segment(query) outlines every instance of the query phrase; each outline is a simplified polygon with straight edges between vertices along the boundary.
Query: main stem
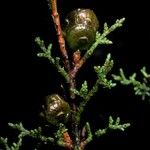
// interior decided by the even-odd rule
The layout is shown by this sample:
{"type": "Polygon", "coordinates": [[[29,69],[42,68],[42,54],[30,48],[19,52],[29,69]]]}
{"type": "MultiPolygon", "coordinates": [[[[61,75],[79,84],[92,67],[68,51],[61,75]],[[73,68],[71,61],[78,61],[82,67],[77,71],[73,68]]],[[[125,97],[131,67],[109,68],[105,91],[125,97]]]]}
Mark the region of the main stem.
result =
{"type": "Polygon", "coordinates": [[[67,51],[65,47],[65,41],[63,37],[61,25],[59,15],[57,9],[57,0],[49,0],[51,6],[52,14],[53,19],[57,33],[58,41],[63,58],[64,66],[66,69],[69,75],[69,84],[70,94],[71,104],[72,116],[71,114],[72,122],[72,132],[73,150],[81,150],[80,142],[80,138],[79,127],[79,122],[77,116],[77,111],[76,98],[75,94],[71,91],[71,89],[75,89],[76,85],[76,83],[75,78],[79,68],[83,65],[80,62],[80,67],[78,67],[74,66],[73,69],[71,69],[67,51]]]}
{"type": "Polygon", "coordinates": [[[69,62],[68,55],[65,45],[65,41],[63,36],[62,31],[60,20],[59,14],[57,10],[57,0],[49,0],[49,2],[51,6],[52,12],[52,16],[55,26],[57,33],[58,41],[60,49],[61,52],[63,57],[64,65],[68,72],[69,72],[70,68],[70,64],[69,62]]]}
{"type": "Polygon", "coordinates": [[[75,75],[74,72],[70,71],[70,80],[69,84],[70,82],[70,88],[69,86],[70,90],[70,97],[72,101],[71,103],[72,105],[71,104],[72,110],[72,117],[71,115],[72,119],[72,128],[73,140],[74,150],[81,150],[80,143],[80,139],[79,128],[78,130],[79,126],[77,119],[77,107],[75,103],[76,96],[75,95],[71,90],[71,89],[75,89],[76,84],[75,77],[76,73],[75,75]]]}
{"type": "MultiPolygon", "coordinates": [[[[57,32],[59,47],[60,45],[60,50],[62,54],[65,68],[66,68],[69,74],[69,89],[74,89],[76,84],[75,81],[75,73],[71,71],[67,51],[65,47],[65,41],[63,37],[62,32],[60,21],[59,15],[57,9],[57,0],[49,0],[51,5],[53,21],[54,21],[55,27],[57,32]]],[[[71,103],[72,111],[72,127],[73,139],[72,139],[74,147],[73,145],[73,149],[75,150],[79,150],[81,149],[80,146],[80,139],[77,121],[76,117],[77,111],[77,110],[75,102],[75,98],[76,98],[74,93],[70,91],[70,97],[72,101],[71,103]]]]}

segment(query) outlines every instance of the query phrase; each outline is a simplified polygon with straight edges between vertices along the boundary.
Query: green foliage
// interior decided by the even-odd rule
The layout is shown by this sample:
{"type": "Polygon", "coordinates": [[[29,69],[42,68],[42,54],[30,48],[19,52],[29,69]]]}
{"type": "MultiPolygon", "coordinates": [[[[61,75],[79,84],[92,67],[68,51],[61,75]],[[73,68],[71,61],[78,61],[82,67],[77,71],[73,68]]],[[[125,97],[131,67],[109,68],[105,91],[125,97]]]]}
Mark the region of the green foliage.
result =
{"type": "Polygon", "coordinates": [[[37,37],[35,40],[35,41],[40,47],[43,52],[42,53],[38,53],[37,56],[39,57],[43,57],[48,59],[50,63],[54,65],[54,67],[55,65],[58,71],[66,80],[68,83],[69,78],[67,73],[64,68],[65,67],[61,67],[60,62],[59,64],[60,58],[59,57],[53,58],[51,54],[52,46],[51,42],[46,49],[46,47],[43,40],[40,39],[40,37],[37,37]]]}
{"type": "Polygon", "coordinates": [[[1,142],[4,146],[6,150],[19,150],[21,148],[24,136],[25,137],[31,137],[35,139],[37,139],[45,143],[45,144],[49,143],[53,143],[58,145],[62,147],[65,147],[66,144],[65,143],[63,140],[63,133],[69,130],[64,126],[65,125],[60,123],[58,126],[58,129],[56,133],[55,133],[53,138],[51,137],[47,137],[42,135],[42,128],[40,127],[36,128],[38,129],[29,130],[25,129],[22,124],[22,123],[15,124],[11,123],[10,123],[8,124],[11,128],[16,129],[20,131],[20,134],[18,136],[18,141],[11,144],[13,145],[9,146],[8,143],[8,139],[6,138],[0,137],[0,144],[1,142]]]}
{"type": "Polygon", "coordinates": [[[71,89],[72,92],[77,95],[83,98],[84,99],[85,99],[88,93],[88,85],[87,81],[83,81],[85,82],[81,85],[81,89],[79,91],[76,89],[71,89]]]}
{"type": "Polygon", "coordinates": [[[96,134],[95,135],[99,137],[100,136],[104,135],[105,134],[110,130],[119,130],[123,131],[130,126],[130,123],[120,124],[120,119],[118,116],[115,122],[114,120],[110,115],[109,120],[108,127],[104,129],[100,129],[94,133],[96,134]]]}
{"type": "Polygon", "coordinates": [[[8,143],[8,139],[6,138],[0,137],[0,143],[1,143],[5,146],[6,150],[19,150],[22,145],[23,138],[26,136],[27,136],[38,139],[46,143],[49,142],[54,142],[54,138],[48,137],[46,137],[42,135],[42,130],[40,126],[39,128],[32,130],[28,130],[23,127],[22,123],[16,124],[10,123],[8,124],[11,128],[16,129],[20,131],[20,134],[18,136],[18,141],[11,144],[13,145],[9,146],[8,143]]]}
{"type": "Polygon", "coordinates": [[[80,102],[77,114],[77,120],[80,121],[80,117],[82,112],[83,112],[86,105],[91,98],[98,90],[99,85],[103,86],[102,87],[111,89],[113,87],[117,85],[114,83],[112,83],[112,80],[108,80],[107,77],[107,75],[111,70],[113,66],[113,59],[112,61],[111,56],[112,55],[108,54],[103,66],[99,67],[101,66],[95,66],[94,68],[97,75],[97,79],[95,83],[91,89],[89,91],[88,86],[88,85],[87,81],[83,81],[85,82],[83,83],[80,90],[74,89],[72,89],[72,92],[77,95],[83,98],[84,99],[80,102]]]}
{"type": "Polygon", "coordinates": [[[89,100],[98,90],[99,85],[101,85],[105,88],[109,88],[110,89],[115,86],[117,85],[114,83],[112,83],[112,80],[108,80],[107,77],[107,75],[111,70],[113,66],[113,60],[111,60],[111,56],[112,55],[108,54],[103,66],[102,67],[98,66],[94,66],[95,71],[97,74],[97,78],[98,78],[94,85],[93,86],[91,90],[88,90],[88,85],[87,81],[83,81],[85,82],[81,85],[81,89],[79,91],[76,89],[71,89],[74,93],[75,94],[81,97],[85,100],[89,100]]]}
{"type": "Polygon", "coordinates": [[[141,72],[143,76],[143,81],[138,81],[136,78],[136,73],[133,73],[128,79],[125,75],[123,69],[120,69],[120,75],[112,75],[114,79],[114,80],[118,81],[123,85],[133,85],[135,93],[135,95],[137,95],[142,96],[142,100],[145,100],[146,97],[150,97],[150,84],[149,82],[150,78],[150,74],[147,73],[146,68],[147,67],[143,67],[141,70],[141,72]]]}
{"type": "Polygon", "coordinates": [[[93,53],[97,46],[100,45],[107,44],[105,45],[112,44],[112,40],[111,42],[106,36],[116,29],[122,26],[124,21],[125,21],[125,18],[121,18],[123,19],[117,19],[115,23],[110,27],[108,27],[107,23],[104,23],[104,29],[102,34],[98,32],[96,34],[96,40],[91,47],[87,51],[84,56],[84,59],[88,59],[93,53]]]}
{"type": "Polygon", "coordinates": [[[104,87],[107,88],[111,89],[112,87],[116,86],[116,84],[111,82],[113,81],[111,80],[107,80],[106,75],[110,72],[112,68],[114,63],[112,59],[111,61],[111,56],[112,55],[108,54],[104,64],[102,67],[98,66],[96,66],[94,67],[95,71],[96,72],[98,77],[98,81],[97,82],[104,87]]]}

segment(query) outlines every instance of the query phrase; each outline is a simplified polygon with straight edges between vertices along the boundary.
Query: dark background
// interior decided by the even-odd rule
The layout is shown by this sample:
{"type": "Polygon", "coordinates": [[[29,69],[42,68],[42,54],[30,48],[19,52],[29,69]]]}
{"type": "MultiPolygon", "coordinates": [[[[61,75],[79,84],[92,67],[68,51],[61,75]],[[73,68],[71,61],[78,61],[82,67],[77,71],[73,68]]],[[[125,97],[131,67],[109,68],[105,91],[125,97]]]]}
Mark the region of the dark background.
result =
{"type": "MultiPolygon", "coordinates": [[[[15,5],[10,3],[6,4],[3,11],[4,19],[1,24],[5,26],[1,30],[2,43],[1,54],[1,72],[0,85],[1,89],[0,100],[0,136],[10,137],[10,142],[15,140],[17,132],[7,127],[7,122],[14,122],[12,123],[22,122],[26,128],[32,129],[37,127],[42,124],[38,114],[41,109],[41,104],[44,96],[53,93],[59,93],[63,96],[64,92],[60,87],[61,83],[63,80],[52,65],[45,59],[41,58],[37,58],[36,54],[40,51],[34,41],[35,37],[39,36],[44,40],[46,45],[51,42],[53,43],[53,48],[55,49],[54,56],[59,55],[59,53],[55,31],[46,0],[31,0],[27,6],[23,2],[19,2],[15,5]]],[[[111,25],[118,19],[125,17],[126,19],[123,26],[109,35],[109,38],[115,43],[112,45],[98,47],[95,53],[87,62],[80,71],[77,79],[78,85],[77,83],[78,88],[85,79],[89,81],[89,85],[91,88],[96,79],[96,76],[93,70],[93,65],[102,65],[108,52],[111,53],[115,63],[111,73],[119,74],[119,68],[123,68],[127,76],[131,75],[134,72],[138,72],[138,79],[141,80],[140,69],[145,65],[150,73],[150,64],[148,51],[150,50],[149,43],[149,37],[150,33],[149,28],[149,22],[148,5],[145,1],[139,2],[122,1],[118,2],[117,1],[109,2],[111,1],[85,0],[81,1],[58,0],[58,8],[60,15],[62,21],[65,18],[66,14],[72,10],[78,8],[89,8],[94,10],[100,22],[100,31],[102,31],[103,24],[106,22],[111,25]]],[[[111,90],[109,90],[100,88],[99,92],[95,95],[89,103],[85,111],[82,121],[83,125],[87,121],[89,121],[93,131],[107,126],[108,117],[111,115],[115,118],[119,115],[123,123],[130,122],[132,126],[124,132],[115,131],[96,139],[87,146],[87,149],[102,150],[111,147],[116,149],[120,149],[124,147],[129,148],[138,146],[142,146],[144,150],[147,145],[148,147],[149,131],[149,126],[150,104],[147,99],[143,102],[140,97],[134,95],[132,86],[123,86],[119,85],[111,90]]],[[[30,139],[25,139],[26,146],[24,145],[22,149],[32,150],[34,147],[34,142],[30,139]]],[[[58,147],[53,147],[51,145],[40,149],[58,149],[58,147]]]]}

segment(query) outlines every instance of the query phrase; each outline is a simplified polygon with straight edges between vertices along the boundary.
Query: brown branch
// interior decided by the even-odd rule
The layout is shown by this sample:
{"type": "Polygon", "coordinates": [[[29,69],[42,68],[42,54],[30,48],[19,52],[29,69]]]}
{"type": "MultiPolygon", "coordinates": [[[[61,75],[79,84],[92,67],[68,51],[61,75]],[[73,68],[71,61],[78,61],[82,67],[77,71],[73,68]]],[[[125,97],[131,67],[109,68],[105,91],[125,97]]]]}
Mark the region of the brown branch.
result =
{"type": "MultiPolygon", "coordinates": [[[[58,41],[61,53],[62,53],[64,64],[65,69],[66,67],[68,74],[69,72],[69,89],[74,89],[76,85],[75,78],[76,73],[73,72],[76,72],[71,70],[73,69],[71,69],[69,60],[67,51],[65,47],[65,41],[63,35],[61,26],[60,19],[57,9],[57,0],[49,0],[49,2],[51,6],[53,21],[55,25],[56,31],[57,31],[58,41]]],[[[65,143],[67,144],[66,147],[70,145],[70,148],[72,148],[71,146],[72,144],[74,149],[79,149],[80,145],[80,140],[79,136],[78,125],[76,119],[77,105],[76,107],[75,100],[75,95],[71,90],[70,92],[70,97],[72,100],[72,105],[71,103],[72,109],[72,124],[73,140],[73,144],[69,143],[65,143]]],[[[75,58],[74,61],[76,61],[75,58]]]]}
{"type": "Polygon", "coordinates": [[[81,67],[82,67],[86,60],[84,56],[76,63],[75,62],[73,69],[69,72],[71,72],[71,76],[74,78],[75,78],[77,73],[81,67]]]}
{"type": "Polygon", "coordinates": [[[50,5],[51,3],[52,16],[55,26],[57,32],[58,40],[59,45],[60,49],[61,52],[64,60],[64,65],[68,72],[69,72],[70,68],[70,64],[69,62],[68,55],[67,51],[65,47],[65,41],[63,35],[61,26],[60,19],[57,9],[57,0],[49,0],[50,5]]]}
{"type": "MultiPolygon", "coordinates": [[[[60,45],[60,50],[64,59],[64,65],[68,72],[69,72],[70,76],[70,81],[71,87],[72,89],[74,84],[73,82],[75,81],[73,81],[75,78],[78,71],[82,66],[86,60],[87,54],[86,54],[82,57],[83,58],[77,61],[79,62],[76,62],[72,70],[71,70],[69,61],[68,56],[67,49],[66,51],[65,45],[65,41],[63,35],[61,26],[60,19],[57,9],[57,0],[49,0],[50,5],[51,3],[52,16],[55,26],[57,32],[59,47],[60,45]]],[[[73,100],[74,98],[75,97],[73,93],[72,92],[71,96],[73,100]]]]}
{"type": "Polygon", "coordinates": [[[83,138],[80,144],[81,149],[84,150],[85,146],[90,142],[92,141],[93,137],[90,127],[89,123],[87,122],[85,126],[83,127],[82,134],[83,138]],[[86,133],[87,131],[87,136],[85,139],[86,134],[85,136],[86,133]]]}
{"type": "Polygon", "coordinates": [[[65,145],[66,149],[72,150],[71,149],[73,148],[73,144],[69,134],[67,133],[69,132],[64,132],[66,133],[63,133],[65,145]]]}
{"type": "Polygon", "coordinates": [[[71,69],[71,74],[73,78],[75,78],[77,73],[79,70],[83,65],[86,61],[88,59],[89,55],[88,53],[85,53],[83,57],[80,59],[80,57],[81,57],[79,52],[77,53],[74,53],[73,58],[74,59],[76,59],[75,56],[76,58],[78,53],[78,59],[77,61],[74,61],[74,65],[72,66],[74,66],[72,70],[71,69]]]}

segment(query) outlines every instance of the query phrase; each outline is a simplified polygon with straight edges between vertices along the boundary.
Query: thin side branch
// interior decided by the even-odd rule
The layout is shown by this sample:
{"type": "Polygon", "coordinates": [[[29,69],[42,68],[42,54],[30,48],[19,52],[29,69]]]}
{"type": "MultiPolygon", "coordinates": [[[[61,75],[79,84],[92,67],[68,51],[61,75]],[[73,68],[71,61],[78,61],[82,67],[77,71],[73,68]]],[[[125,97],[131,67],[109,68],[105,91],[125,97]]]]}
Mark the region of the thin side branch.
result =
{"type": "Polygon", "coordinates": [[[109,119],[109,122],[108,127],[107,127],[104,129],[99,129],[99,130],[95,132],[95,135],[99,137],[100,136],[104,135],[105,134],[110,130],[119,130],[123,131],[130,126],[130,123],[120,124],[120,119],[118,116],[115,122],[114,120],[110,115],[109,119]]]}
{"type": "Polygon", "coordinates": [[[146,69],[144,66],[141,70],[141,72],[143,76],[143,81],[138,81],[136,78],[136,73],[134,73],[130,76],[128,78],[126,77],[124,72],[123,69],[120,69],[120,74],[118,75],[112,75],[114,79],[114,80],[118,81],[123,85],[133,85],[135,93],[135,95],[137,95],[142,96],[142,100],[145,100],[146,97],[150,97],[150,82],[149,84],[150,78],[150,73],[149,75],[146,71],[146,69]]]}
{"type": "Polygon", "coordinates": [[[91,131],[90,124],[87,122],[84,128],[85,128],[85,130],[87,133],[87,138],[83,141],[82,141],[80,145],[81,145],[81,149],[84,149],[86,145],[92,141],[93,139],[93,135],[91,131]]]}
{"type": "Polygon", "coordinates": [[[98,33],[97,33],[96,37],[96,41],[95,42],[91,47],[78,62],[74,67],[72,71],[74,75],[75,76],[78,71],[86,61],[91,56],[98,45],[103,44],[112,44],[112,40],[111,42],[110,40],[106,38],[106,36],[116,29],[122,26],[122,25],[125,20],[125,18],[121,18],[123,19],[118,20],[120,19],[117,19],[114,25],[113,25],[109,28],[105,22],[104,26],[104,30],[102,34],[98,33]]]}

